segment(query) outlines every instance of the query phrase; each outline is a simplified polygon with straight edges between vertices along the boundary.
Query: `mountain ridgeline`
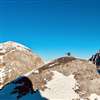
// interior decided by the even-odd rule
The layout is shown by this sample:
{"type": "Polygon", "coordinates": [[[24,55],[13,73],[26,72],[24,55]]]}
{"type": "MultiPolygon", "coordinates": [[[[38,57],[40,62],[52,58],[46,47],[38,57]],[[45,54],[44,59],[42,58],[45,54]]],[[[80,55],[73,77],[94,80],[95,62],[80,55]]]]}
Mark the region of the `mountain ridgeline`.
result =
{"type": "MultiPolygon", "coordinates": [[[[28,78],[32,84],[30,89],[36,91],[34,90],[39,90],[44,91],[48,88],[47,83],[51,81],[52,80],[54,75],[54,71],[56,71],[63,74],[63,75],[67,77],[70,75],[74,75],[74,77],[77,82],[77,83],[73,89],[75,93],[76,93],[80,96],[77,99],[82,98],[85,100],[92,94],[94,93],[98,95],[100,95],[100,76],[97,72],[96,69],[96,65],[92,63],[87,60],[77,58],[69,56],[69,57],[67,56],[59,58],[56,59],[46,64],[44,64],[43,60],[38,56],[35,54],[28,48],[18,43],[14,42],[6,42],[0,44],[0,88],[4,87],[5,85],[19,77],[23,76],[28,78]]],[[[76,98],[73,99],[77,100],[76,99],[76,98]]],[[[69,83],[70,85],[70,82],[69,83]]]]}

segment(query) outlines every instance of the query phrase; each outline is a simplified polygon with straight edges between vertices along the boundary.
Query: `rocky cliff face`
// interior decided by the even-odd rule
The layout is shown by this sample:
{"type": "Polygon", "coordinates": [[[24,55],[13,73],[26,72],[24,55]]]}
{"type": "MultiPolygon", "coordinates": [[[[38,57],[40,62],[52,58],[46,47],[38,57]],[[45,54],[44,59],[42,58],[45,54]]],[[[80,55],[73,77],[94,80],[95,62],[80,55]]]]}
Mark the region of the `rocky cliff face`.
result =
{"type": "Polygon", "coordinates": [[[25,46],[18,43],[9,41],[10,42],[0,43],[0,87],[1,89],[4,85],[13,80],[17,77],[19,77],[19,76],[24,74],[34,69],[36,69],[43,65],[44,63],[40,57],[33,53],[32,52],[29,48],[25,47],[25,46]]]}

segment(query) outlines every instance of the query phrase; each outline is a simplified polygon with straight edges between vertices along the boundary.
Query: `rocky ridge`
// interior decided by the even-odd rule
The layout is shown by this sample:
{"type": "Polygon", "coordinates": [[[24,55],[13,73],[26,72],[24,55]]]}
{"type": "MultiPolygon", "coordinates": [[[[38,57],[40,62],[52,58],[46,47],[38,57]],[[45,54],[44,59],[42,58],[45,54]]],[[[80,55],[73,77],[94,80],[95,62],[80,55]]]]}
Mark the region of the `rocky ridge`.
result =
{"type": "MultiPolygon", "coordinates": [[[[74,88],[73,88],[76,93],[79,94],[80,98],[83,98],[83,100],[89,100],[88,98],[91,94],[96,93],[94,94],[100,95],[100,76],[96,71],[96,66],[88,61],[86,60],[76,58],[72,57],[63,57],[59,58],[45,65],[41,68],[40,69],[39,68],[40,72],[49,70],[52,71],[56,71],[61,73],[66,76],[73,75],[74,75],[74,77],[77,82],[74,88]]],[[[75,98],[74,100],[76,100],[75,98]]]]}

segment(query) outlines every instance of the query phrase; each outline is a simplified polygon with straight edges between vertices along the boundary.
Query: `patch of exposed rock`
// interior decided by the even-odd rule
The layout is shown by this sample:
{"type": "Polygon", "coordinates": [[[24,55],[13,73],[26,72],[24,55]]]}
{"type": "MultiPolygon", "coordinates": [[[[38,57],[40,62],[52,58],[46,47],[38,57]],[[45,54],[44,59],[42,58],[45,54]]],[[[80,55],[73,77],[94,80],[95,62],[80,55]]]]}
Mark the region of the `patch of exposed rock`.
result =
{"type": "Polygon", "coordinates": [[[47,88],[46,85],[48,81],[52,80],[53,74],[54,76],[53,72],[47,69],[47,70],[42,71],[38,73],[36,73],[34,72],[27,76],[31,81],[33,85],[34,90],[38,89],[43,91],[47,88]]]}
{"type": "Polygon", "coordinates": [[[21,75],[22,75],[31,71],[31,70],[39,68],[40,66],[44,64],[44,63],[41,58],[37,55],[33,53],[32,52],[29,48],[25,47],[25,46],[15,42],[9,41],[10,42],[0,43],[0,87],[1,89],[4,85],[20,76],[21,75]]]}

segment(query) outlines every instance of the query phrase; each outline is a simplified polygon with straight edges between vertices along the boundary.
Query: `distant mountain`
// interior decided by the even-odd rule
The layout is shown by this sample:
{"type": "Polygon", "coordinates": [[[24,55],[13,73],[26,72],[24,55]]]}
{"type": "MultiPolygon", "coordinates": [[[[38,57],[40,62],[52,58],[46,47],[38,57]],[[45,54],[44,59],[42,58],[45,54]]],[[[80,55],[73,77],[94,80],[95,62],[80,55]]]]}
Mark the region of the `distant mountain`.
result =
{"type": "Polygon", "coordinates": [[[0,88],[1,88],[6,84],[15,79],[21,75],[22,75],[34,69],[36,69],[40,67],[40,66],[44,64],[43,60],[37,55],[31,51],[32,50],[27,47],[21,44],[15,42],[9,41],[10,42],[0,43],[0,88]]]}

